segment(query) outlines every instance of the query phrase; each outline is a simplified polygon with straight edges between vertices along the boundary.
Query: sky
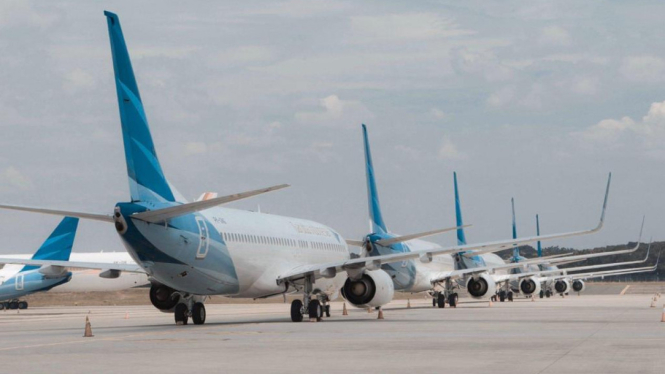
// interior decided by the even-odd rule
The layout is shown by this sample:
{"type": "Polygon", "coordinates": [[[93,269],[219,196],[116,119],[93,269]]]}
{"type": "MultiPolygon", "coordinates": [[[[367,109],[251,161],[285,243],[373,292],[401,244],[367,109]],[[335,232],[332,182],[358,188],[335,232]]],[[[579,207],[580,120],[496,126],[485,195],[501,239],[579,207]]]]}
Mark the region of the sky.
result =
{"type": "MultiPolygon", "coordinates": [[[[665,206],[663,166],[665,162],[665,42],[664,3],[655,1],[419,1],[331,1],[303,0],[230,2],[0,1],[0,202],[110,214],[115,203],[129,199],[129,195],[104,9],[119,14],[161,164],[168,179],[190,200],[209,190],[224,195],[284,183],[292,185],[287,189],[227,206],[309,219],[331,226],[347,238],[358,239],[369,232],[361,124],[368,126],[384,220],[391,231],[406,234],[454,226],[453,170],[458,172],[469,243],[505,239],[511,236],[510,198],[516,198],[518,235],[535,234],[535,215],[540,213],[542,234],[592,228],[599,218],[607,174],[614,172],[605,229],[594,235],[546,243],[581,249],[636,241],[642,216],[646,215],[645,236],[664,241],[665,206]]],[[[58,217],[0,210],[0,253],[32,253],[59,222],[58,217]]],[[[81,222],[74,251],[123,251],[112,224],[81,222]]],[[[443,245],[455,245],[454,235],[444,234],[431,239],[443,245]]]]}

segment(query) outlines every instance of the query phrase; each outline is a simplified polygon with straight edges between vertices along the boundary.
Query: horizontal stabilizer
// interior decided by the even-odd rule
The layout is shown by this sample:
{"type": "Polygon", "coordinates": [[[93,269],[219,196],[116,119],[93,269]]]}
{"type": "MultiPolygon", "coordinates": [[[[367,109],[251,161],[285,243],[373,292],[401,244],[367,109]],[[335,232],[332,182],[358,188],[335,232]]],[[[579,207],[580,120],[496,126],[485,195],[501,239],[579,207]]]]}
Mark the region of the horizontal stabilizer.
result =
{"type": "Polygon", "coordinates": [[[110,215],[89,213],[50,209],[30,207],[19,206],[9,205],[0,205],[0,209],[5,209],[39,213],[55,215],[62,216],[67,216],[85,219],[98,220],[98,221],[113,222],[113,217],[110,215]]]}
{"type": "Polygon", "coordinates": [[[289,187],[288,183],[261,189],[225,196],[189,203],[182,204],[167,208],[149,211],[133,214],[131,218],[147,222],[154,223],[164,222],[170,219],[184,215],[208,209],[216,206],[235,201],[251,197],[289,187]]]}
{"type": "Polygon", "coordinates": [[[462,226],[454,227],[435,230],[414,234],[395,237],[376,241],[375,243],[382,246],[390,246],[390,245],[407,241],[421,238],[435,235],[468,227],[472,225],[464,225],[462,226]]]}

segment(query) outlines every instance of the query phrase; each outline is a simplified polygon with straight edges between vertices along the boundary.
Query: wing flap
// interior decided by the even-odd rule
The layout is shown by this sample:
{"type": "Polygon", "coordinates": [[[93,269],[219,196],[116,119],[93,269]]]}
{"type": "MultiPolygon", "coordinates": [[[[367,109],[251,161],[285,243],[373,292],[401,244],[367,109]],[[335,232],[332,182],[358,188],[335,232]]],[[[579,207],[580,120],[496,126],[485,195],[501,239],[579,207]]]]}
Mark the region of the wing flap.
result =
{"type": "Polygon", "coordinates": [[[48,266],[68,268],[77,268],[101,270],[114,270],[137,273],[146,273],[140,266],[134,264],[98,263],[88,262],[59,261],[51,260],[37,260],[13,258],[0,258],[0,264],[15,264],[37,266],[48,266]]]}

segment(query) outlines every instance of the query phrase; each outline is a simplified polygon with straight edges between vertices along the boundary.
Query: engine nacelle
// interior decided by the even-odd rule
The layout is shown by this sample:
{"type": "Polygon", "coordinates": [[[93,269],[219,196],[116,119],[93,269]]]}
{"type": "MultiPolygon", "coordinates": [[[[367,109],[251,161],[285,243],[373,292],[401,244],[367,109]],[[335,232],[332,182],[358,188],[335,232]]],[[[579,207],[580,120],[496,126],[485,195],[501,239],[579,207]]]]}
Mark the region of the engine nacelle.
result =
{"type": "Polygon", "coordinates": [[[585,290],[585,282],[581,280],[575,280],[572,285],[572,289],[576,292],[581,292],[585,290]]]}
{"type": "Polygon", "coordinates": [[[150,289],[150,300],[153,305],[158,309],[163,312],[172,312],[177,304],[180,298],[179,294],[175,293],[177,292],[171,288],[164,285],[153,283],[150,289]]]}
{"type": "Polygon", "coordinates": [[[554,287],[556,293],[562,294],[568,292],[570,288],[570,284],[567,279],[562,279],[555,282],[554,287]]]}
{"type": "Polygon", "coordinates": [[[477,298],[488,298],[496,294],[496,282],[487,274],[481,274],[476,277],[469,277],[466,286],[468,292],[472,297],[477,298]]]}
{"type": "Polygon", "coordinates": [[[541,293],[541,285],[539,281],[533,277],[529,277],[531,278],[526,278],[522,279],[519,283],[519,291],[523,294],[528,296],[541,293]]]}
{"type": "Polygon", "coordinates": [[[378,307],[389,303],[394,298],[394,285],[392,280],[386,272],[382,270],[366,271],[359,280],[354,280],[348,277],[341,290],[342,296],[353,305],[360,308],[371,307],[378,307]]]}

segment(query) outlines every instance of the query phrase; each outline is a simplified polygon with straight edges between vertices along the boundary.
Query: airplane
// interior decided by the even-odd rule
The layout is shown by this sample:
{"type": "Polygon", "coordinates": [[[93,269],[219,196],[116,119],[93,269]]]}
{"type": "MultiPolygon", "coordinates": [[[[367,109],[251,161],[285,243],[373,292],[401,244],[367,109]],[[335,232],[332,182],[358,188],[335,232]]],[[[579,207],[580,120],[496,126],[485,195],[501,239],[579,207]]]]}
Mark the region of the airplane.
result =
{"type": "MultiPolygon", "coordinates": [[[[50,265],[42,266],[21,265],[17,268],[12,266],[0,269],[0,309],[28,309],[28,303],[20,298],[33,293],[46,291],[70,281],[73,274],[62,267],[50,265]]],[[[65,217],[31,258],[37,260],[48,260],[65,261],[69,259],[75,237],[79,218],[65,217]]]]}
{"type": "MultiPolygon", "coordinates": [[[[545,263],[551,269],[556,269],[556,264],[566,264],[581,261],[589,258],[630,253],[638,249],[642,233],[641,228],[638,243],[635,247],[624,250],[572,256],[568,254],[527,259],[520,255],[518,246],[513,247],[513,255],[507,265],[500,257],[493,255],[489,261],[493,264],[489,266],[483,265],[481,261],[488,262],[486,258],[477,256],[472,261],[467,258],[474,253],[456,253],[456,264],[461,264],[466,267],[465,271],[473,277],[484,277],[485,283],[491,286],[480,288],[486,293],[482,294],[473,289],[467,289],[473,298],[480,299],[486,297],[497,298],[502,302],[506,300],[512,301],[515,292],[519,292],[528,297],[541,291],[540,285],[548,279],[539,277],[540,266],[545,263]],[[497,270],[507,270],[507,273],[497,273],[497,270]]],[[[457,231],[459,243],[466,243],[466,236],[464,231],[457,175],[456,171],[453,175],[454,182],[456,222],[460,227],[457,231]]],[[[468,285],[469,280],[459,276],[455,282],[448,282],[443,291],[444,296],[454,294],[456,289],[468,285]]],[[[514,205],[514,199],[512,201],[513,238],[517,238],[517,234],[514,205]]],[[[557,280],[551,284],[567,286],[566,282],[557,280]]],[[[438,304],[441,308],[447,297],[442,297],[438,304]]],[[[539,229],[536,237],[540,237],[539,229]]],[[[609,179],[606,194],[609,189],[609,179]]],[[[642,228],[645,224],[643,219],[642,228]]]]}
{"type": "MultiPolygon", "coordinates": [[[[442,248],[438,244],[418,239],[427,235],[415,237],[411,235],[399,236],[388,230],[381,211],[368,135],[367,126],[362,124],[368,197],[368,206],[371,232],[361,240],[347,240],[348,243],[362,248],[362,255],[372,259],[381,256],[403,256],[410,253],[421,252],[427,253],[418,259],[383,264],[381,268],[389,275],[393,282],[395,290],[412,293],[427,292],[432,296],[434,306],[445,307],[446,301],[452,308],[456,306],[458,299],[457,289],[465,286],[473,298],[482,298],[494,295],[497,282],[503,281],[509,269],[525,266],[521,264],[507,264],[499,257],[492,253],[539,240],[548,240],[594,233],[602,227],[611,178],[611,173],[608,181],[600,223],[595,229],[533,238],[515,238],[505,241],[468,245],[466,240],[459,202],[459,196],[455,174],[456,224],[458,244],[454,247],[442,248]],[[433,256],[434,252],[449,256],[433,256]]],[[[344,288],[342,296],[354,306],[364,305],[363,300],[350,297],[344,288]]]]}
{"type": "MultiPolygon", "coordinates": [[[[99,292],[103,291],[112,292],[149,285],[150,283],[145,273],[121,272],[105,271],[97,269],[89,269],[70,267],[66,267],[72,274],[72,278],[70,281],[50,290],[49,293],[92,292],[99,292]]],[[[68,261],[77,262],[84,262],[120,264],[136,264],[126,251],[118,252],[72,252],[68,261]]],[[[7,255],[1,255],[6,259],[29,259],[30,255],[18,254],[11,254],[7,255]]],[[[5,269],[14,268],[16,273],[23,265],[6,265],[5,269]]]]}
{"type": "MultiPolygon", "coordinates": [[[[584,290],[584,281],[571,279],[560,275],[572,271],[625,265],[644,262],[648,259],[622,263],[614,263],[586,266],[581,266],[565,268],[561,268],[557,266],[583,261],[592,258],[631,253],[635,252],[640,246],[645,219],[643,218],[639,237],[635,246],[623,250],[594,253],[581,255],[559,254],[546,257],[542,257],[542,247],[540,242],[537,243],[537,257],[533,259],[526,259],[522,257],[519,261],[525,265],[521,272],[515,272],[510,278],[510,287],[515,292],[520,292],[527,298],[539,293],[540,298],[549,297],[555,294],[567,294],[571,288],[578,293],[584,290]],[[538,264],[535,270],[533,266],[527,267],[526,264],[538,264]]],[[[536,215],[536,221],[537,235],[540,235],[539,215],[536,215]]],[[[513,232],[516,232],[515,216],[513,203],[513,232]]],[[[646,254],[648,258],[650,244],[646,254]]]]}
{"type": "MultiPolygon", "coordinates": [[[[150,300],[158,310],[174,313],[175,324],[187,325],[190,316],[194,324],[204,324],[206,319],[205,300],[212,295],[245,298],[263,298],[297,292],[304,296],[291,303],[291,321],[300,323],[307,314],[311,320],[320,320],[329,309],[327,302],[335,298],[342,288],[347,300],[352,299],[359,305],[379,307],[392,300],[394,293],[393,279],[380,267],[387,263],[431,262],[435,257],[461,251],[474,250],[492,252],[536,241],[590,234],[601,229],[607,200],[607,193],[600,222],[595,229],[551,235],[444,248],[431,246],[418,250],[352,258],[345,240],[332,228],[312,221],[276,215],[225,208],[220,205],[288,187],[281,185],[193,202],[188,202],[167,180],[158,159],[118,16],[105,10],[110,40],[131,200],[116,203],[111,214],[85,212],[10,205],[0,205],[4,209],[69,216],[112,223],[135,264],[105,264],[85,262],[4,259],[0,261],[42,266],[47,265],[107,270],[113,272],[137,272],[147,274],[151,282],[150,300]]],[[[371,237],[372,243],[387,248],[406,240],[452,230],[443,229],[402,237],[380,234],[371,237]]]]}

